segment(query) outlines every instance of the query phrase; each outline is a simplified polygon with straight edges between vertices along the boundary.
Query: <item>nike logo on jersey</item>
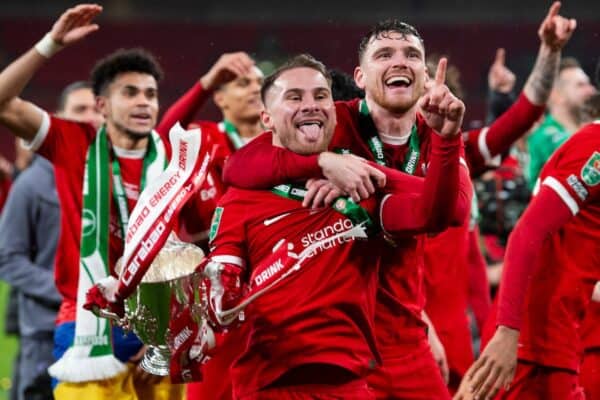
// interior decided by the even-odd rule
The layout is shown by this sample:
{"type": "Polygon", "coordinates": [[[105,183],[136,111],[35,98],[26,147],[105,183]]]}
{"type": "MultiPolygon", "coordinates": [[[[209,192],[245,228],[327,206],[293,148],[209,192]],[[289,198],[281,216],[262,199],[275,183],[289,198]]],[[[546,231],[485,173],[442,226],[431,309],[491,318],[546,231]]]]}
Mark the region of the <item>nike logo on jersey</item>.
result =
{"type": "Polygon", "coordinates": [[[263,222],[265,226],[267,226],[271,225],[288,216],[292,213],[290,212],[286,212],[288,213],[284,213],[277,216],[269,219],[265,219],[263,222]]]}

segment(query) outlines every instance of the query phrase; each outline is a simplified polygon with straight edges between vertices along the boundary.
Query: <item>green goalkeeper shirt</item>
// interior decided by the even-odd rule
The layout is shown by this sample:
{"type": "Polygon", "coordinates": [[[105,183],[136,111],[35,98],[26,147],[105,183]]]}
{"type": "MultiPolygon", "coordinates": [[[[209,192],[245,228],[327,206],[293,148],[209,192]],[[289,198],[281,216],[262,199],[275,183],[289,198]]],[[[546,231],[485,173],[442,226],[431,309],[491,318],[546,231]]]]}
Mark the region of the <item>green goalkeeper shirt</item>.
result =
{"type": "Polygon", "coordinates": [[[532,190],[545,163],[560,145],[566,141],[570,136],[570,132],[548,113],[538,128],[534,130],[527,140],[529,155],[529,163],[526,172],[526,176],[530,190],[532,190]]]}

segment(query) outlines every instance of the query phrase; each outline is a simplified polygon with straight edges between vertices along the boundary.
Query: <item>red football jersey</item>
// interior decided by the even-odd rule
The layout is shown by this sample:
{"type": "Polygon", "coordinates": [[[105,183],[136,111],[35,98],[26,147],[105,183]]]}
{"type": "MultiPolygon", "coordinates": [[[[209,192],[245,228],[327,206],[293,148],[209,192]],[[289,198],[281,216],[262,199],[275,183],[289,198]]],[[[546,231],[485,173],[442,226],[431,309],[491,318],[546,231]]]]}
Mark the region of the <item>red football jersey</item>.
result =
{"type": "MultiPolygon", "coordinates": [[[[82,201],[82,187],[85,165],[86,154],[89,146],[95,137],[96,132],[91,125],[67,121],[44,114],[44,123],[31,144],[32,148],[54,164],[57,190],[61,205],[61,233],[57,250],[55,275],[57,287],[66,301],[76,302],[79,268],[79,259],[82,201]]],[[[111,209],[110,242],[110,254],[122,243],[120,229],[113,224],[118,220],[114,205],[111,209]]],[[[111,257],[111,266],[115,260],[111,257]]]]}
{"type": "Polygon", "coordinates": [[[583,344],[584,350],[593,349],[597,352],[600,348],[600,303],[593,301],[591,301],[586,311],[586,315],[582,324],[580,332],[583,344]]]}
{"type": "MultiPolygon", "coordinates": [[[[426,265],[424,255],[427,248],[427,240],[423,235],[404,239],[395,247],[384,246],[379,279],[380,290],[377,297],[378,303],[376,310],[376,324],[378,344],[383,358],[395,358],[406,354],[414,349],[415,344],[426,336],[426,325],[420,317],[425,303],[424,269],[426,265]]],[[[353,153],[371,159],[375,158],[361,134],[359,120],[359,99],[346,102],[336,102],[338,125],[329,149],[349,148],[353,153]]],[[[417,131],[419,138],[420,154],[416,162],[415,175],[422,177],[426,174],[431,152],[431,137],[437,134],[427,126],[421,115],[417,114],[417,131]]],[[[409,148],[408,143],[402,144],[384,143],[384,152],[390,167],[402,170],[409,148]]],[[[449,252],[456,252],[456,240],[446,236],[452,227],[435,238],[437,252],[439,245],[445,245],[449,252]]],[[[450,261],[446,258],[429,258],[442,264],[427,265],[427,272],[431,277],[436,270],[444,274],[450,261]]],[[[460,168],[460,190],[464,192],[466,183],[470,191],[470,181],[467,168],[460,168]]],[[[470,202],[470,193],[467,197],[464,201],[470,202]]],[[[460,156],[464,156],[463,149],[460,156]]]]}
{"type": "Polygon", "coordinates": [[[469,244],[468,219],[462,226],[449,228],[441,234],[426,239],[425,254],[425,262],[426,312],[432,322],[441,341],[444,346],[450,370],[462,376],[470,366],[474,359],[467,313],[469,283],[468,258],[469,244]]]}
{"type": "Polygon", "coordinates": [[[584,127],[560,147],[551,157],[542,171],[539,182],[553,190],[570,209],[574,217],[558,231],[554,233],[544,241],[527,294],[520,340],[519,358],[544,365],[577,370],[581,359],[582,345],[578,332],[583,317],[590,301],[594,286],[600,277],[600,120],[584,127]]]}
{"type": "Polygon", "coordinates": [[[502,156],[508,152],[515,141],[524,136],[527,132],[544,113],[545,105],[534,105],[522,92],[517,100],[498,118],[488,126],[467,131],[463,134],[466,158],[472,177],[477,177],[488,169],[500,167],[502,156]]]}
{"type": "MultiPolygon", "coordinates": [[[[403,239],[396,247],[383,249],[387,256],[382,260],[385,264],[380,273],[380,286],[382,290],[378,294],[377,321],[378,341],[383,357],[397,357],[413,350],[416,343],[426,337],[424,324],[420,318],[424,303],[423,272],[423,236],[417,236],[403,239]]],[[[289,152],[281,153],[271,145],[271,136],[265,133],[233,156],[225,172],[225,179],[235,186],[255,187],[258,182],[266,187],[292,179],[308,178],[319,171],[315,156],[302,157],[289,152]],[[248,170],[247,166],[257,163],[262,167],[248,170]],[[278,162],[278,169],[269,168],[273,162],[278,162]]],[[[375,161],[375,157],[367,143],[368,137],[362,136],[358,99],[347,102],[336,102],[337,124],[336,130],[329,148],[333,150],[349,149],[352,153],[375,161]]],[[[416,176],[424,176],[428,166],[431,153],[432,135],[436,135],[425,123],[421,116],[417,115],[417,130],[420,154],[414,161],[416,176]]],[[[402,169],[410,145],[397,143],[383,143],[383,155],[391,168],[402,169]]],[[[470,206],[471,185],[467,169],[463,167],[460,171],[458,209],[467,210],[470,206]]]]}
{"type": "MultiPolygon", "coordinates": [[[[245,313],[250,332],[244,349],[231,368],[234,392],[238,396],[248,395],[268,385],[293,367],[313,363],[323,363],[342,367],[360,376],[365,376],[377,363],[379,357],[376,349],[373,321],[379,259],[378,240],[367,241],[350,238],[339,238],[316,249],[303,264],[303,269],[251,304],[245,313]]],[[[250,275],[255,265],[272,253],[274,246],[283,239],[288,240],[288,252],[298,254],[315,242],[352,228],[352,221],[331,208],[313,210],[302,207],[299,201],[281,197],[269,191],[252,191],[230,188],[220,201],[212,224],[211,258],[245,266],[250,275]]],[[[370,199],[360,204],[371,213],[375,210],[376,200],[370,199]]]]}
{"type": "MultiPolygon", "coordinates": [[[[63,303],[58,318],[58,322],[74,320],[79,270],[79,258],[81,231],[82,187],[87,149],[96,136],[96,131],[91,125],[64,120],[44,114],[44,122],[31,144],[32,148],[54,164],[57,191],[61,206],[61,232],[57,249],[55,273],[56,286],[63,297],[63,303]]],[[[125,151],[118,156],[121,174],[130,210],[133,209],[139,195],[139,186],[142,169],[142,155],[125,151]]],[[[109,244],[109,262],[111,270],[123,251],[123,241],[114,199],[111,198],[111,210],[109,228],[110,235],[109,244]]]]}

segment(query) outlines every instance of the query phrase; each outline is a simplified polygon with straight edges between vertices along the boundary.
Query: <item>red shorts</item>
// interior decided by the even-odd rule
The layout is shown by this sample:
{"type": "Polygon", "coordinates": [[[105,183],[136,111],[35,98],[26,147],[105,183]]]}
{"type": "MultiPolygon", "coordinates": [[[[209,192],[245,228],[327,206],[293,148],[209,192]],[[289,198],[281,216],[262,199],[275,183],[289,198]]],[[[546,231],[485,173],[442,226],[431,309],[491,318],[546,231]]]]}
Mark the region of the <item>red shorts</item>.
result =
{"type": "Polygon", "coordinates": [[[415,350],[402,357],[394,358],[384,358],[384,363],[371,374],[367,378],[370,387],[373,391],[377,399],[386,399],[427,400],[446,400],[451,398],[444,382],[439,368],[434,359],[426,339],[422,339],[420,344],[415,346],[415,350]]]}
{"type": "Polygon", "coordinates": [[[344,384],[338,385],[314,384],[270,388],[262,390],[254,394],[242,397],[238,400],[337,400],[341,399],[348,400],[374,400],[375,398],[372,392],[368,387],[366,381],[362,379],[358,379],[344,384]]]}
{"type": "Polygon", "coordinates": [[[586,351],[584,354],[580,375],[580,382],[584,389],[587,399],[600,399],[600,348],[596,348],[591,351],[586,351]]]}
{"type": "Polygon", "coordinates": [[[577,373],[568,370],[541,366],[536,364],[519,361],[514,379],[509,391],[500,393],[496,399],[509,400],[585,400],[585,395],[583,389],[580,385],[577,373]]]}

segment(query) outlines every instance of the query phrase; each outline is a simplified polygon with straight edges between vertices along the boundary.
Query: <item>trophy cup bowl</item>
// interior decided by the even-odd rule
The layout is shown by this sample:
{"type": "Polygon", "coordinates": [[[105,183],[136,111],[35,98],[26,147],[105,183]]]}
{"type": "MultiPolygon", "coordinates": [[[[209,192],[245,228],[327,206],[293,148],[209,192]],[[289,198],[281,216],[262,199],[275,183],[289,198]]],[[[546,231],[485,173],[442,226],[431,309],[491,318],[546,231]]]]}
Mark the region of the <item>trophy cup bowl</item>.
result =
{"type": "MultiPolygon", "coordinates": [[[[169,329],[169,323],[173,302],[180,304],[188,304],[191,292],[194,298],[199,298],[201,274],[193,272],[204,257],[204,252],[197,246],[172,239],[169,239],[154,260],[133,294],[125,300],[125,323],[139,338],[148,347],[139,366],[146,371],[154,375],[165,376],[169,375],[170,351],[167,343],[170,334],[169,329]]],[[[121,263],[117,262],[116,271],[120,275],[121,263]]]]}

